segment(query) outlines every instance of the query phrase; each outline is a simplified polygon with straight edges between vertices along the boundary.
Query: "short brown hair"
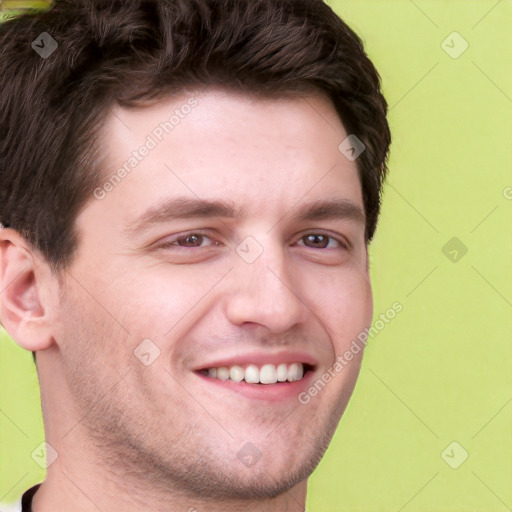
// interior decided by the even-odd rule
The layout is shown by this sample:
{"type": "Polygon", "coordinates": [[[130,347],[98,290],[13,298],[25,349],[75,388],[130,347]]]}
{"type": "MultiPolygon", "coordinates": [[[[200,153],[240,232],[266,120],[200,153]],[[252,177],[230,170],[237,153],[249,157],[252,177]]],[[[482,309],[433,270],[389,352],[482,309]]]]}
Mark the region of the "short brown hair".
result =
{"type": "Polygon", "coordinates": [[[285,96],[317,91],[326,94],[332,101],[347,131],[362,141],[366,148],[357,160],[367,218],[366,241],[372,240],[380,210],[381,190],[387,171],[386,163],[391,137],[386,117],[387,104],[380,90],[380,76],[365,53],[361,39],[321,0],[61,0],[48,12],[23,14],[0,25],[0,223],[20,232],[32,246],[41,251],[54,271],[64,269],[79,246],[74,221],[102,179],[101,173],[93,171],[99,131],[111,105],[143,106],[145,102],[194,86],[219,86],[262,96],[285,96]],[[58,48],[44,59],[31,46],[44,31],[58,43],[58,48]]]}

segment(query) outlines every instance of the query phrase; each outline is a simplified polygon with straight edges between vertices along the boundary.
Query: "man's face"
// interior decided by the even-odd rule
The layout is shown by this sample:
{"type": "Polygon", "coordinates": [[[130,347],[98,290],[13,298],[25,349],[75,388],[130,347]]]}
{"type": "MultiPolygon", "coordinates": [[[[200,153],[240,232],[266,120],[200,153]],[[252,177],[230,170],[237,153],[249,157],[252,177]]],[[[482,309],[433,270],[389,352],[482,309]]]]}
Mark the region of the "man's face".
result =
{"type": "MultiPolygon", "coordinates": [[[[57,361],[64,391],[74,405],[61,414],[73,414],[101,457],[121,473],[128,467],[137,474],[206,498],[275,496],[308,477],[321,459],[352,392],[360,366],[362,351],[305,405],[298,400],[341,356],[360,332],[372,322],[372,300],[365,243],[362,192],[355,164],[337,149],[347,135],[330,101],[320,96],[265,101],[210,89],[196,96],[180,95],[139,110],[114,109],[105,126],[101,142],[107,152],[104,184],[137,151],[137,164],[90,200],[77,218],[79,249],[65,276],[54,332],[61,356],[57,361]],[[270,363],[283,364],[305,363],[306,374],[299,381],[270,384],[239,382],[204,375],[209,367],[240,366],[244,371],[251,363],[259,370],[270,363]],[[218,201],[238,212],[232,217],[222,211],[187,217],[185,201],[218,201]],[[300,216],[314,203],[328,200],[341,202],[334,215],[300,216]],[[177,110],[169,133],[154,130],[177,110]],[[150,149],[143,158],[139,149],[146,144],[150,149]],[[172,201],[182,200],[177,210],[172,201]]],[[[259,374],[272,380],[272,365],[259,374]]]]}

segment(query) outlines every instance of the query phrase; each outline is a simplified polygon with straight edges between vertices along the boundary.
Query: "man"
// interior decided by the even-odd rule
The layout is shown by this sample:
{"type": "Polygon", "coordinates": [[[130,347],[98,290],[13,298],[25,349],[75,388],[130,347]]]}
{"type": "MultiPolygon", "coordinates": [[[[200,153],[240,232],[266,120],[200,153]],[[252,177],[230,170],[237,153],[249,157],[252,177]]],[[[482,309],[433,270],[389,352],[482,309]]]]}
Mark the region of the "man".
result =
{"type": "Polygon", "coordinates": [[[365,54],[360,40],[322,0],[135,0],[131,2],[64,0],[47,13],[24,15],[0,26],[0,106],[1,194],[0,198],[1,316],[4,327],[19,345],[36,353],[46,437],[46,480],[23,495],[23,510],[49,511],[304,511],[307,480],[323,456],[353,390],[361,363],[362,349],[341,365],[340,358],[373,320],[367,248],[376,228],[390,136],[377,72],[365,54]]]}

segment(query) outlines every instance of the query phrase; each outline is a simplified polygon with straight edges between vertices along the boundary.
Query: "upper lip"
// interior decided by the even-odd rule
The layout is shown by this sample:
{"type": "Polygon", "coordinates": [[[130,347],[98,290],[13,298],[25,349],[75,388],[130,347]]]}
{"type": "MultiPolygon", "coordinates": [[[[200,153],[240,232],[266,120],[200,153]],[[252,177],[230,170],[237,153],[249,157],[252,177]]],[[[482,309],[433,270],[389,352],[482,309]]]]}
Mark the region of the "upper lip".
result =
{"type": "Polygon", "coordinates": [[[255,364],[259,366],[266,364],[295,363],[297,362],[317,367],[317,362],[313,356],[307,352],[295,351],[284,351],[275,353],[255,352],[247,353],[215,360],[202,364],[193,370],[202,370],[210,368],[227,367],[236,365],[255,364]]]}

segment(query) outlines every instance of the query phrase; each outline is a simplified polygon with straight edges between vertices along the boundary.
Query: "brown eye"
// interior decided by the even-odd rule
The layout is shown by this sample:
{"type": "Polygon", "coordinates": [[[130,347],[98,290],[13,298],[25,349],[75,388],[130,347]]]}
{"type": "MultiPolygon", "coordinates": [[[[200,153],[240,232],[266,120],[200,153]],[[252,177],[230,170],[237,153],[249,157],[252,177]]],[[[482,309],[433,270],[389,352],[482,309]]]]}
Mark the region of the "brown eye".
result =
{"type": "Polygon", "coordinates": [[[182,246],[187,245],[185,246],[189,246],[191,245],[195,247],[200,246],[202,241],[203,241],[204,236],[200,234],[192,234],[185,237],[177,239],[178,245],[182,246]],[[184,243],[180,242],[184,241],[184,243]]]}
{"type": "Polygon", "coordinates": [[[191,232],[176,236],[162,244],[159,248],[165,249],[181,247],[186,248],[197,248],[208,247],[214,245],[219,245],[219,242],[214,242],[210,237],[205,234],[198,232],[191,232]],[[206,245],[202,242],[209,239],[211,243],[206,245]]]}
{"type": "MultiPolygon", "coordinates": [[[[302,237],[301,240],[305,241],[307,247],[318,249],[327,249],[331,241],[335,242],[339,247],[346,248],[346,245],[338,240],[330,236],[320,233],[312,233],[302,237]]],[[[336,248],[335,246],[330,248],[336,248]]]]}

